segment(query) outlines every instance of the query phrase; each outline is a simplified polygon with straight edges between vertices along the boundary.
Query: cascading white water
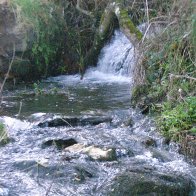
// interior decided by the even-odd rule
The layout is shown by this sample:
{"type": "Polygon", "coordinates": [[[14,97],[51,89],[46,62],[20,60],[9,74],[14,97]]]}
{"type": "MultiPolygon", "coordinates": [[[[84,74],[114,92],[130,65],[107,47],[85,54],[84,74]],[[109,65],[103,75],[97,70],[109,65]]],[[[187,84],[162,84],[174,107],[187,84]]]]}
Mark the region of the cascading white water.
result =
{"type": "Polygon", "coordinates": [[[117,75],[128,76],[131,70],[131,68],[134,63],[134,48],[133,46],[127,38],[120,30],[115,30],[114,35],[109,43],[102,49],[101,54],[98,61],[97,70],[101,72],[117,75]]]}
{"type": "Polygon", "coordinates": [[[135,63],[136,59],[135,58],[135,50],[133,45],[123,33],[119,30],[115,30],[114,34],[111,39],[103,48],[99,56],[98,62],[96,67],[91,68],[87,69],[83,79],[84,80],[80,80],[80,75],[70,76],[59,76],[54,78],[50,78],[46,81],[53,82],[60,81],[60,83],[68,84],[77,82],[78,83],[82,83],[89,82],[90,81],[94,83],[106,82],[131,82],[131,78],[135,63]]]}
{"type": "Polygon", "coordinates": [[[118,81],[130,81],[131,74],[135,63],[134,52],[134,47],[125,35],[119,30],[115,30],[114,34],[111,39],[110,42],[105,45],[101,51],[96,68],[88,70],[86,74],[85,75],[86,78],[94,78],[103,80],[118,81]]]}

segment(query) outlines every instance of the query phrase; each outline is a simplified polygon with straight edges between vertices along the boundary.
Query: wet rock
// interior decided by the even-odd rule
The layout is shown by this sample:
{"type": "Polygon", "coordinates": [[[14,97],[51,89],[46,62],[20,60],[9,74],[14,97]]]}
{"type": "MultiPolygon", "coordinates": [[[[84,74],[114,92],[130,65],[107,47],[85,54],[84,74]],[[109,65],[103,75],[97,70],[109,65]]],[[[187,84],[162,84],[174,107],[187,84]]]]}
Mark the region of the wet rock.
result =
{"type": "Polygon", "coordinates": [[[110,123],[112,119],[109,117],[96,117],[80,118],[82,119],[75,117],[71,117],[69,118],[58,118],[50,120],[46,120],[45,122],[42,122],[37,125],[40,127],[54,127],[63,126],[74,127],[79,126],[94,125],[94,126],[99,124],[102,123],[110,123]]]}
{"type": "Polygon", "coordinates": [[[69,127],[76,126],[79,124],[79,119],[74,117],[75,118],[60,118],[50,119],[45,121],[38,124],[38,126],[43,128],[44,127],[52,127],[67,126],[69,127]]]}
{"type": "Polygon", "coordinates": [[[53,145],[54,146],[58,149],[61,150],[59,149],[63,149],[73,145],[77,144],[77,141],[75,139],[71,138],[69,139],[54,139],[46,141],[42,144],[42,148],[45,148],[53,145]]]}
{"type": "Polygon", "coordinates": [[[90,117],[82,119],[81,120],[81,124],[82,126],[89,125],[95,125],[93,126],[103,123],[111,123],[112,119],[111,117],[103,117],[97,116],[99,117],[90,117]]]}
{"type": "Polygon", "coordinates": [[[153,138],[149,137],[144,137],[146,138],[143,138],[141,142],[143,143],[141,144],[143,144],[147,147],[153,146],[156,147],[157,146],[156,142],[153,138]]]}
{"type": "Polygon", "coordinates": [[[13,162],[14,167],[16,167],[18,169],[22,170],[26,170],[26,171],[30,170],[35,167],[36,169],[38,166],[38,161],[34,160],[28,160],[22,159],[20,160],[15,160],[14,164],[13,162]]]}
{"type": "Polygon", "coordinates": [[[76,166],[76,173],[74,175],[74,181],[79,182],[80,182],[80,183],[85,181],[86,179],[91,178],[92,178],[94,174],[92,172],[89,168],[85,168],[81,166],[76,166]]]}
{"type": "Polygon", "coordinates": [[[19,159],[14,162],[13,165],[17,170],[24,172],[33,177],[45,179],[53,179],[55,175],[57,181],[58,178],[64,177],[68,174],[65,171],[65,165],[55,163],[55,164],[51,162],[52,161],[46,158],[43,158],[39,160],[29,159],[19,159]]]}
{"type": "Polygon", "coordinates": [[[103,149],[93,146],[86,146],[82,144],[76,144],[74,145],[69,147],[64,150],[67,151],[71,153],[84,153],[91,157],[94,160],[107,161],[111,161],[116,160],[116,154],[115,149],[103,149]]]}
{"type": "Polygon", "coordinates": [[[155,158],[162,162],[167,162],[172,160],[171,156],[168,152],[168,151],[161,150],[161,151],[157,149],[151,149],[152,154],[153,158],[155,158]]]}
{"type": "Polygon", "coordinates": [[[121,126],[124,127],[132,127],[134,123],[131,117],[126,119],[125,119],[121,126]]]}
{"type": "Polygon", "coordinates": [[[107,190],[111,190],[106,193],[103,194],[110,196],[119,196],[146,195],[150,196],[157,195],[163,195],[161,196],[171,195],[188,196],[192,194],[193,194],[194,186],[193,182],[189,179],[181,175],[175,174],[166,174],[154,172],[150,170],[145,170],[145,168],[139,172],[138,173],[138,169],[130,171],[126,171],[118,176],[114,178],[113,183],[104,189],[107,190]]]}
{"type": "Polygon", "coordinates": [[[144,113],[144,115],[149,113],[149,108],[151,108],[147,105],[143,105],[145,106],[141,106],[141,110],[142,108],[141,112],[143,115],[144,113]]]}
{"type": "Polygon", "coordinates": [[[65,152],[66,151],[73,153],[79,153],[83,151],[84,148],[85,150],[85,145],[83,144],[77,143],[79,144],[75,144],[69,147],[65,148],[65,152]]]}
{"type": "Polygon", "coordinates": [[[92,159],[96,160],[107,161],[111,161],[116,160],[116,154],[114,149],[101,149],[94,146],[90,146],[86,148],[85,148],[83,152],[88,154],[92,159]]]}

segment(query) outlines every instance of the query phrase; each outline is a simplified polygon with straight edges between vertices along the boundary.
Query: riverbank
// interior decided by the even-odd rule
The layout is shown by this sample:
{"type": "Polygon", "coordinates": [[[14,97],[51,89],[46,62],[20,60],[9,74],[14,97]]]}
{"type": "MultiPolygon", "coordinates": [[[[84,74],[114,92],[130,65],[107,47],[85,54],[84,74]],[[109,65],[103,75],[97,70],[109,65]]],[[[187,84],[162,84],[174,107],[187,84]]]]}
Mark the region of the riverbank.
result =
{"type": "Polygon", "coordinates": [[[178,2],[172,3],[170,9],[169,8],[161,21],[153,21],[159,23],[164,23],[160,34],[149,41],[145,42],[142,52],[144,57],[142,62],[139,66],[140,73],[135,77],[139,77],[141,83],[137,83],[137,84],[133,91],[132,98],[132,104],[139,107],[143,110],[143,113],[148,113],[154,116],[158,129],[168,140],[172,140],[180,143],[182,148],[181,152],[187,155],[193,159],[193,162],[196,162],[195,158],[196,156],[196,109],[196,93],[195,95],[196,74],[195,70],[196,66],[196,36],[195,27],[196,23],[195,16],[195,3],[191,1],[187,1],[185,5],[183,0],[178,2]],[[144,78],[142,82],[140,78],[144,78]]]}

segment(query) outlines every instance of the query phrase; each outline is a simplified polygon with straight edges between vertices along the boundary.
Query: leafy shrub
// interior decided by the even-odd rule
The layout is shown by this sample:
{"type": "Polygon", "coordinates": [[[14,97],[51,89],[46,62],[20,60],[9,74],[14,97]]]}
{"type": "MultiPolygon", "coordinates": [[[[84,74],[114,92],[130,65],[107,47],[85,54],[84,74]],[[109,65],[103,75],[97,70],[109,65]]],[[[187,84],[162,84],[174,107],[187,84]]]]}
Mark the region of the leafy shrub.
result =
{"type": "MultiPolygon", "coordinates": [[[[151,39],[144,42],[142,53],[143,51],[144,60],[142,61],[140,70],[144,70],[141,75],[143,80],[139,80],[140,73],[135,75],[137,80],[142,82],[138,84],[143,87],[147,86],[148,88],[144,90],[140,87],[140,91],[134,94],[132,102],[144,103],[143,106],[147,105],[151,114],[158,115],[158,124],[160,129],[164,134],[166,136],[170,138],[177,139],[176,135],[183,131],[189,130],[194,133],[195,128],[194,122],[195,124],[196,99],[195,95],[196,74],[195,70],[196,58],[195,46],[196,30],[195,25],[196,25],[194,12],[195,2],[190,0],[181,0],[177,1],[172,1],[164,12],[165,15],[164,24],[160,33],[151,39]]],[[[153,20],[156,22],[156,18],[154,18],[153,20]]]]}
{"type": "Polygon", "coordinates": [[[164,109],[161,115],[158,119],[158,123],[164,135],[170,138],[175,139],[175,135],[176,136],[182,131],[186,130],[190,130],[191,132],[195,132],[195,126],[194,128],[196,121],[196,97],[188,97],[187,99],[175,107],[173,109],[171,106],[162,108],[164,109]]]}
{"type": "MultiPolygon", "coordinates": [[[[47,75],[49,70],[53,71],[52,67],[56,64],[61,53],[62,43],[63,38],[64,40],[64,26],[62,14],[57,5],[51,1],[37,0],[12,0],[13,5],[16,7],[18,11],[17,16],[22,23],[27,25],[27,27],[31,27],[32,33],[31,31],[32,36],[30,36],[33,40],[33,44],[31,44],[29,53],[27,54],[35,66],[35,70],[37,75],[47,75]]],[[[27,41],[32,42],[32,39],[27,41]]]]}

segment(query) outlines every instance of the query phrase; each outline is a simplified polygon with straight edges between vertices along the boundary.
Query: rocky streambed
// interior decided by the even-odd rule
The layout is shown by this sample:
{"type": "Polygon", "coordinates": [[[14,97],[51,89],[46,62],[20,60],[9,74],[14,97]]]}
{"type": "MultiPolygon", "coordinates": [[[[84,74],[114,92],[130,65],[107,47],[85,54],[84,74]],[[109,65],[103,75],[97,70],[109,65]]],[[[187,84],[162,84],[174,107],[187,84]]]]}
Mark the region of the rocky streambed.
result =
{"type": "Polygon", "coordinates": [[[194,166],[186,162],[184,156],[178,153],[178,146],[173,143],[169,143],[157,133],[153,121],[136,110],[131,108],[130,103],[130,81],[123,78],[109,78],[105,81],[94,77],[90,77],[92,74],[80,81],[79,76],[62,76],[49,79],[41,83],[39,87],[41,91],[37,93],[36,89],[23,86],[18,87],[14,90],[4,91],[4,98],[2,106],[3,110],[1,120],[5,125],[10,139],[9,143],[0,147],[0,195],[4,196],[11,195],[17,196],[70,195],[94,195],[128,196],[137,195],[174,195],[191,196],[195,195],[196,170],[194,166]]]}

